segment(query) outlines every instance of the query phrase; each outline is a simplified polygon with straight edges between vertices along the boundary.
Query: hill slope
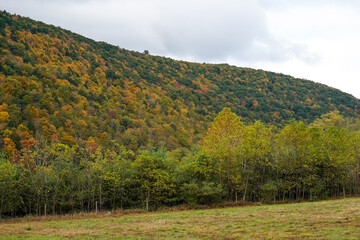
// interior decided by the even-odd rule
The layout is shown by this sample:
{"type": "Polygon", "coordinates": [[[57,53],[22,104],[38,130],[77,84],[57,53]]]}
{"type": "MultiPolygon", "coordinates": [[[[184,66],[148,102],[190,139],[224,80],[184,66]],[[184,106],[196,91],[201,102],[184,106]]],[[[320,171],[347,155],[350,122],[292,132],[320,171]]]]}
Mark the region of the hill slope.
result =
{"type": "Polygon", "coordinates": [[[66,30],[26,18],[4,12],[0,12],[0,116],[0,147],[7,141],[21,149],[35,142],[60,142],[72,145],[88,146],[103,145],[109,147],[116,142],[135,150],[142,146],[152,146],[172,149],[183,146],[188,147],[197,142],[208,127],[208,124],[223,107],[228,107],[245,121],[261,120],[266,123],[281,124],[293,119],[310,122],[321,115],[335,109],[345,116],[360,116],[359,100],[334,88],[281,74],[226,65],[202,64],[186,62],[130,51],[102,42],[97,42],[66,30]]]}

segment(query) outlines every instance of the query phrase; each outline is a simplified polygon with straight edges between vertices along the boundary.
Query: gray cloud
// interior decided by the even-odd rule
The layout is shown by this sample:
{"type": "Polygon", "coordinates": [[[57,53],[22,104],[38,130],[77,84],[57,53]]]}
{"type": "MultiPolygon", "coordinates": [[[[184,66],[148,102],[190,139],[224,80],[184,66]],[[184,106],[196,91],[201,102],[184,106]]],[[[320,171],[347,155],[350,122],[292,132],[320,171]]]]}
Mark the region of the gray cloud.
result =
{"type": "Polygon", "coordinates": [[[317,1],[311,0],[300,0],[302,1],[296,0],[258,0],[259,5],[268,10],[282,10],[286,9],[290,7],[299,7],[308,6],[315,7],[320,6],[322,7],[332,5],[341,7],[345,7],[345,6],[355,10],[360,13],[360,1],[358,0],[315,0],[317,1]]]}
{"type": "Polygon", "coordinates": [[[165,13],[162,19],[168,19],[159,25],[157,30],[163,41],[166,50],[173,54],[181,56],[191,56],[202,59],[211,60],[215,58],[220,60],[232,55],[243,57],[246,51],[252,47],[254,40],[267,37],[267,35],[264,17],[265,17],[254,1],[227,1],[228,4],[224,4],[224,1],[197,1],[195,5],[189,1],[182,1],[181,4],[174,5],[168,4],[162,7],[165,13]]]}
{"type": "Polygon", "coordinates": [[[59,0],[55,1],[37,0],[20,0],[0,3],[0,8],[65,28],[97,40],[105,41],[123,48],[140,51],[147,49],[153,54],[169,56],[196,61],[219,62],[231,58],[243,61],[284,61],[290,58],[298,58],[308,61],[314,58],[307,50],[305,46],[277,40],[268,32],[264,10],[256,0],[241,1],[235,0],[214,0],[210,1],[200,0],[196,1],[186,0],[179,1],[173,0],[123,0],[119,1],[111,0],[59,0]]]}

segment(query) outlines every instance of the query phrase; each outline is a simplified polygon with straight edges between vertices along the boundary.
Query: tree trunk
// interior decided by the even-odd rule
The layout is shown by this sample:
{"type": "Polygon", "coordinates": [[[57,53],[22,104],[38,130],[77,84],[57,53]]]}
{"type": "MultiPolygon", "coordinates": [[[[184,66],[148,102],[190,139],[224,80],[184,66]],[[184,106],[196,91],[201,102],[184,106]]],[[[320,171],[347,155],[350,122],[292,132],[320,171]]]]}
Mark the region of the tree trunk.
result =
{"type": "Polygon", "coordinates": [[[302,194],[302,202],[304,200],[305,194],[305,189],[303,189],[302,194]]]}
{"type": "Polygon", "coordinates": [[[56,190],[53,197],[53,201],[52,206],[53,204],[52,209],[52,214],[55,215],[56,213],[56,202],[57,194],[57,190],[56,190]]]}
{"type": "Polygon", "coordinates": [[[100,194],[100,199],[99,206],[100,212],[102,210],[102,206],[101,208],[102,204],[102,186],[100,182],[99,186],[100,194]]]}
{"type": "Polygon", "coordinates": [[[37,215],[40,215],[40,197],[38,194],[37,199],[37,215]]]}
{"type": "Polygon", "coordinates": [[[247,177],[246,181],[245,188],[243,196],[243,199],[241,200],[245,201],[246,200],[246,196],[248,184],[248,181],[249,177],[247,177]]]}
{"type": "Polygon", "coordinates": [[[3,196],[1,196],[0,209],[0,220],[2,216],[3,206],[3,196]]]}
{"type": "Polygon", "coordinates": [[[112,209],[115,210],[115,206],[116,194],[116,188],[114,183],[113,194],[112,209]]]}
{"type": "Polygon", "coordinates": [[[146,210],[148,213],[149,209],[149,199],[147,196],[146,201],[146,210]]]}
{"type": "Polygon", "coordinates": [[[123,192],[121,188],[120,193],[120,207],[122,211],[123,209],[123,192]]]}
{"type": "Polygon", "coordinates": [[[150,190],[149,188],[147,193],[146,200],[146,211],[148,212],[149,211],[149,207],[150,195],[150,190]]]}

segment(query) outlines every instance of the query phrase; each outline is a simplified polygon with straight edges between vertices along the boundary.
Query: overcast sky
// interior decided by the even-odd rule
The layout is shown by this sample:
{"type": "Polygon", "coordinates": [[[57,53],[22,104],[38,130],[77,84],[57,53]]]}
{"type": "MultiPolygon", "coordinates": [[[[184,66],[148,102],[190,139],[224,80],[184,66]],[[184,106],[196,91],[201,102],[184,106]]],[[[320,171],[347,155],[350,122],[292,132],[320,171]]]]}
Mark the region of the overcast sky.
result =
{"type": "Polygon", "coordinates": [[[25,16],[67,29],[98,41],[104,41],[119,47],[142,52],[147,49],[151,54],[198,62],[222,63],[226,62],[232,65],[262,69],[291,75],[295,77],[307,79],[334,87],[360,98],[360,1],[356,0],[180,0],[18,0],[0,0],[0,9],[25,16]]]}

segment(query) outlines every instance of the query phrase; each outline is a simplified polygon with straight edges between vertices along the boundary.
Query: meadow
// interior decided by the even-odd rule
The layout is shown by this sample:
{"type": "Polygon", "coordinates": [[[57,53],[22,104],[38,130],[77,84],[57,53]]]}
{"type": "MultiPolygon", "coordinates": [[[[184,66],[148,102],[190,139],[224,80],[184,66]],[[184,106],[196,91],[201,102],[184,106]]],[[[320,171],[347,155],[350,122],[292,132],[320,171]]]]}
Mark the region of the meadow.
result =
{"type": "Polygon", "coordinates": [[[109,213],[69,215],[63,216],[29,217],[0,221],[0,239],[138,239],[360,239],[360,198],[348,198],[346,199],[332,200],[313,202],[252,206],[233,207],[204,210],[191,210],[159,213],[147,213],[113,214],[109,213]]]}

